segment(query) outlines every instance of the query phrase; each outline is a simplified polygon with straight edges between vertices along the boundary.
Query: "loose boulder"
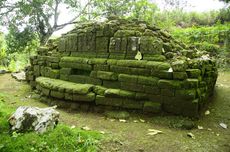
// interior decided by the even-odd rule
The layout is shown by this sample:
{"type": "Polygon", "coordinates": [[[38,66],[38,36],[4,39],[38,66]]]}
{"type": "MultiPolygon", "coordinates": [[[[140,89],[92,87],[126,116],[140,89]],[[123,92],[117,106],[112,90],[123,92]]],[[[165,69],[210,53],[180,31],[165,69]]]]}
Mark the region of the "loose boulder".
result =
{"type": "Polygon", "coordinates": [[[23,70],[22,72],[18,72],[14,73],[11,74],[12,77],[19,81],[25,81],[26,79],[25,73],[23,70]]]}
{"type": "Polygon", "coordinates": [[[12,116],[8,119],[11,129],[11,131],[21,132],[34,131],[38,133],[43,133],[47,131],[48,130],[52,130],[57,124],[59,120],[59,111],[58,113],[55,109],[56,107],[43,108],[24,106],[20,106],[12,116]]]}

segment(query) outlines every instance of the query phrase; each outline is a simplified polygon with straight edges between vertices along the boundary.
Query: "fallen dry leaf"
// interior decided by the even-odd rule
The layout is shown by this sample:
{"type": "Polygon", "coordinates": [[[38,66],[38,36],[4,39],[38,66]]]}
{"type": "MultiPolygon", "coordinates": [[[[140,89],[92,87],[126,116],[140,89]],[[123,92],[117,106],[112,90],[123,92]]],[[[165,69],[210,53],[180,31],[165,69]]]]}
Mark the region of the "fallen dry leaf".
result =
{"type": "Polygon", "coordinates": [[[186,134],[188,135],[186,136],[193,138],[191,139],[195,139],[195,135],[190,132],[186,134]]]}
{"type": "Polygon", "coordinates": [[[128,122],[124,119],[119,119],[119,122],[125,122],[123,123],[128,122]]]}
{"type": "Polygon", "coordinates": [[[92,130],[87,126],[85,126],[80,129],[85,130],[87,131],[92,130]]]}
{"type": "Polygon", "coordinates": [[[207,109],[205,112],[205,115],[209,115],[210,113],[209,109],[208,111],[207,109]]]}
{"type": "Polygon", "coordinates": [[[73,129],[77,126],[73,125],[72,124],[71,129],[73,129]]]}
{"type": "Polygon", "coordinates": [[[149,133],[146,134],[151,135],[155,135],[160,133],[164,133],[162,131],[154,129],[148,129],[149,133]]]}
{"type": "Polygon", "coordinates": [[[218,124],[224,129],[227,129],[228,126],[226,125],[228,124],[222,123],[218,124]]]}
{"type": "Polygon", "coordinates": [[[200,130],[204,129],[203,126],[199,126],[198,124],[197,128],[200,130]]]}
{"type": "Polygon", "coordinates": [[[138,119],[140,120],[140,122],[144,123],[146,121],[142,119],[138,119]]]}

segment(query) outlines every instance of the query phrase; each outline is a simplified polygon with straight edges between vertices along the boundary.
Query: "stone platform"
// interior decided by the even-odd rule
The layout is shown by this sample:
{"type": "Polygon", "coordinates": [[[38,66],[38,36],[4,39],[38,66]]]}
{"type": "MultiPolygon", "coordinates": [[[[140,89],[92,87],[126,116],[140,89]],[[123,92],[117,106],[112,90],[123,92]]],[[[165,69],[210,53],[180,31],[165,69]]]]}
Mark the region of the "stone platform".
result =
{"type": "Polygon", "coordinates": [[[42,95],[72,103],[87,104],[94,106],[107,106],[116,109],[121,109],[134,110],[146,113],[159,113],[164,112],[194,117],[198,116],[204,105],[208,102],[208,98],[212,95],[217,77],[217,70],[215,60],[210,58],[205,52],[194,50],[176,41],[167,33],[154,26],[150,26],[144,22],[116,19],[118,20],[109,20],[102,23],[92,22],[79,24],[76,29],[62,36],[57,42],[53,42],[44,47],[40,47],[38,51],[38,55],[31,57],[31,65],[26,72],[27,80],[33,87],[40,91],[42,95]]]}

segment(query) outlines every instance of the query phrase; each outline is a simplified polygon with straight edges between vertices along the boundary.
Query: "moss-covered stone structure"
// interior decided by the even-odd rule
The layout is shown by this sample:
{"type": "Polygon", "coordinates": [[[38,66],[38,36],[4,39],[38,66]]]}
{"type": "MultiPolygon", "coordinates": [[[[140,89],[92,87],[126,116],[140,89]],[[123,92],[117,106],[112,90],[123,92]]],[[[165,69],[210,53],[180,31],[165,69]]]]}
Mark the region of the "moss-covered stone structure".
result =
{"type": "Polygon", "coordinates": [[[109,108],[114,109],[121,109],[134,110],[146,113],[159,113],[164,112],[186,116],[196,117],[204,105],[209,101],[208,98],[212,95],[217,77],[217,70],[215,60],[210,58],[203,52],[194,49],[192,50],[181,43],[175,40],[166,32],[154,26],[151,26],[144,22],[134,20],[130,21],[121,19],[112,19],[102,22],[86,22],[76,25],[75,29],[65,34],[58,40],[57,45],[51,43],[46,46],[40,47],[38,51],[38,55],[31,57],[31,64],[26,73],[28,82],[43,95],[50,98],[58,99],[64,106],[69,105],[76,108],[80,107],[85,109],[92,108],[96,110],[109,108]]]}

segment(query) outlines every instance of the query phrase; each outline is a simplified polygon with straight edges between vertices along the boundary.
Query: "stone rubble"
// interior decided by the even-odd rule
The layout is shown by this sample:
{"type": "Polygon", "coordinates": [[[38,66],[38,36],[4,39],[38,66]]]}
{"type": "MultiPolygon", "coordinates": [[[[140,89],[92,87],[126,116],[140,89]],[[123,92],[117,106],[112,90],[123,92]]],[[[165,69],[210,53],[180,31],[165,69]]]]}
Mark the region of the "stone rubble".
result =
{"type": "Polygon", "coordinates": [[[14,114],[10,117],[8,121],[10,125],[11,129],[11,131],[21,132],[34,131],[38,133],[43,133],[49,130],[52,130],[57,124],[59,120],[59,111],[58,113],[55,109],[56,107],[41,108],[35,107],[23,106],[19,106],[21,107],[18,107],[14,114]]]}

